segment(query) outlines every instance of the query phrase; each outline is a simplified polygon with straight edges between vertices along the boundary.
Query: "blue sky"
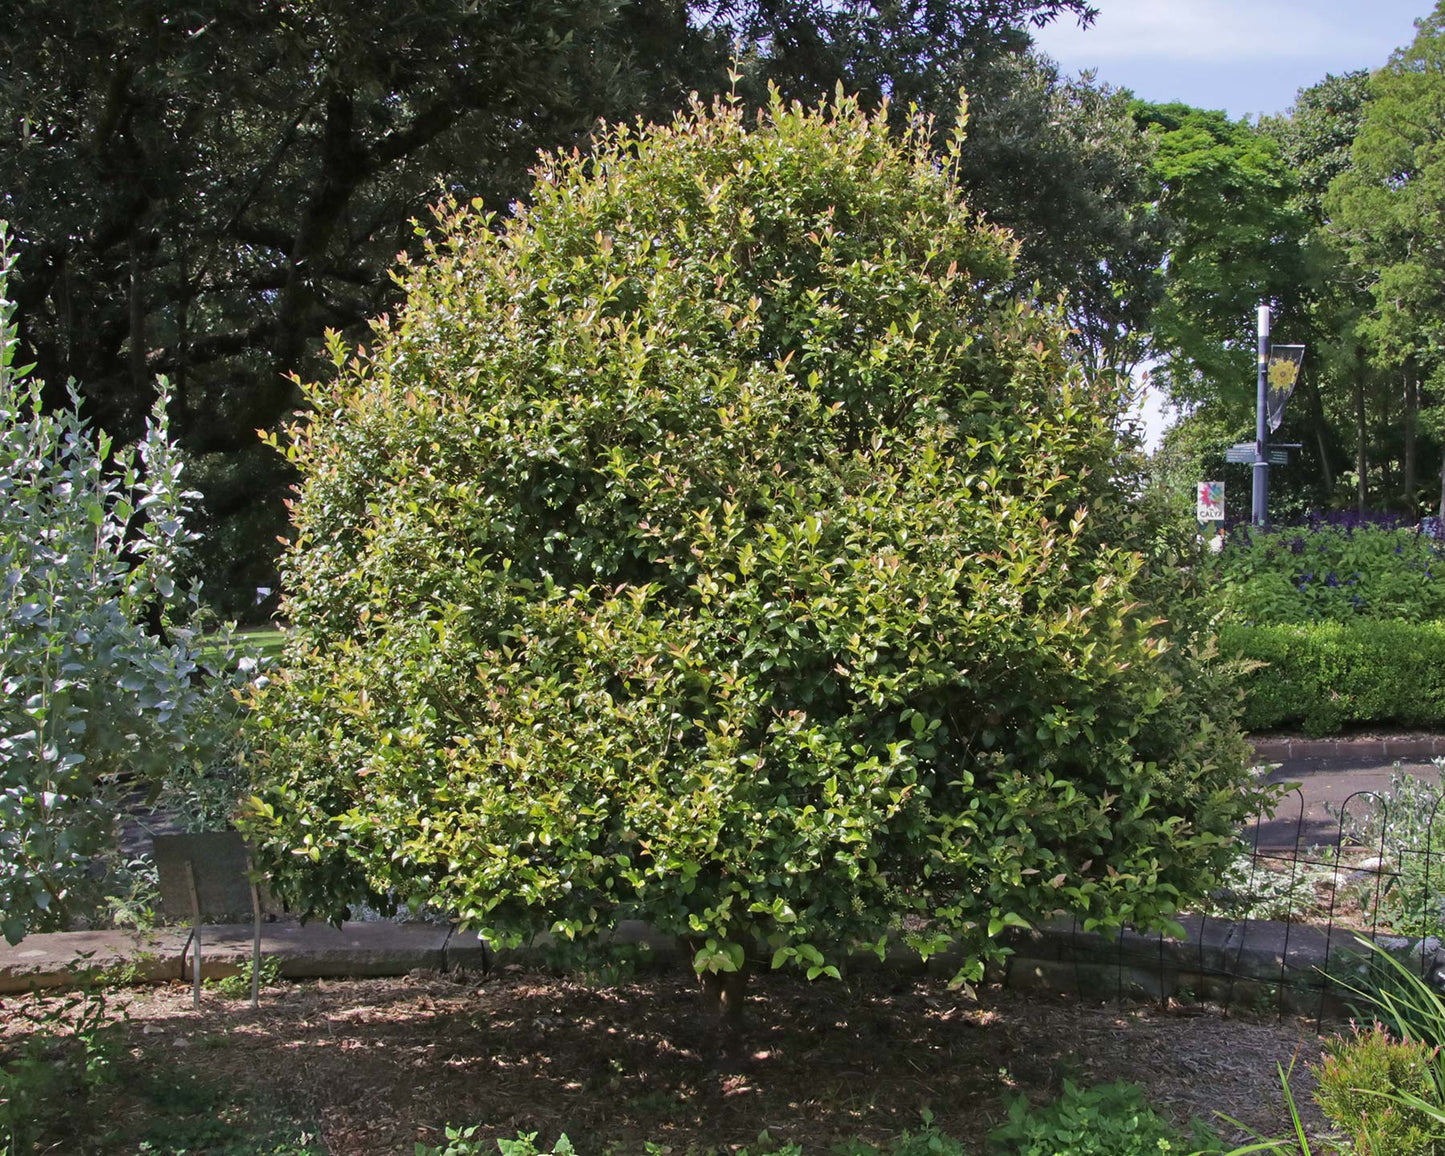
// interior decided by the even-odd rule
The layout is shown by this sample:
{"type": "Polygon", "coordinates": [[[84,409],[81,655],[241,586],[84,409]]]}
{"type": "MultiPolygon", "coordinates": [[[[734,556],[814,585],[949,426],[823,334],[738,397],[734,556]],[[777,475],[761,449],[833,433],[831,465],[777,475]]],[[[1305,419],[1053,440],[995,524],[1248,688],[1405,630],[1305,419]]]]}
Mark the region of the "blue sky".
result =
{"type": "Polygon", "coordinates": [[[1140,98],[1161,102],[1177,100],[1201,107],[1225,109],[1233,118],[1286,111],[1297,92],[1331,73],[1383,66],[1394,49],[1414,39],[1413,21],[1433,11],[1433,0],[1092,0],[1101,13],[1091,28],[1084,30],[1067,20],[1039,31],[1038,46],[1071,74],[1092,67],[1102,81],[1132,89],[1140,98]]]}

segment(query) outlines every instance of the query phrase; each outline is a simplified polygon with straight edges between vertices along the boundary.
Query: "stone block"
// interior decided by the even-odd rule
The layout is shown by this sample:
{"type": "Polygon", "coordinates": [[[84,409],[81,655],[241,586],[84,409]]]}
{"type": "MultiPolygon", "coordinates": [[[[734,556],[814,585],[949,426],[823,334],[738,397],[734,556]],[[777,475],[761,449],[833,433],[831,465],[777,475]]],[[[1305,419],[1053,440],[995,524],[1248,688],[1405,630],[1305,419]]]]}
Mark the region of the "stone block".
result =
{"type": "Polygon", "coordinates": [[[1164,957],[1166,964],[1183,970],[1210,971],[1223,969],[1227,961],[1227,949],[1234,936],[1234,924],[1231,920],[1186,914],[1178,919],[1185,929],[1184,939],[1166,938],[1164,942],[1164,957]]]}
{"type": "Polygon", "coordinates": [[[494,953],[483,937],[472,931],[453,930],[444,947],[443,966],[445,970],[475,973],[486,973],[493,968],[494,953]]]}
{"type": "Polygon", "coordinates": [[[131,982],[160,982],[181,979],[181,957],[188,933],[182,929],[165,929],[151,932],[99,931],[35,934],[12,946],[0,942],[0,992],[13,993],[38,988],[70,987],[87,975],[131,982]]]}
{"type": "Polygon", "coordinates": [[[1056,960],[1037,959],[1015,956],[1008,960],[1003,980],[1004,987],[1021,991],[1044,991],[1055,994],[1066,993],[1076,994],[1083,984],[1079,969],[1093,967],[1085,964],[1063,963],[1056,960]]]}
{"type": "Polygon", "coordinates": [[[1075,932],[1075,921],[1072,917],[1055,915],[1039,921],[1029,928],[1008,928],[1003,934],[1003,941],[1015,954],[1033,959],[1058,959],[1063,945],[1069,941],[1075,932]]]}
{"type": "Polygon", "coordinates": [[[886,946],[884,956],[881,960],[875,952],[867,949],[855,949],[849,952],[846,958],[846,972],[852,974],[885,973],[906,976],[919,976],[929,973],[929,963],[922,959],[917,952],[901,943],[891,942],[886,946]]]}
{"type": "MultiPolygon", "coordinates": [[[[642,970],[667,967],[690,960],[688,946],[676,937],[659,932],[639,920],[622,920],[598,945],[600,961],[606,962],[605,951],[616,950],[617,957],[642,970]]],[[[486,968],[518,967],[559,969],[568,967],[568,945],[547,932],[540,932],[528,943],[515,948],[485,946],[486,968]]],[[[461,966],[464,959],[473,970],[480,957],[463,933],[455,959],[449,946],[449,966],[461,966]]],[[[761,963],[765,968],[769,960],[763,957],[761,963]]]]}
{"type": "Polygon", "coordinates": [[[1023,991],[1042,991],[1088,999],[1108,1000],[1121,995],[1127,999],[1159,999],[1167,984],[1172,984],[1172,973],[1163,975],[1156,969],[1131,967],[1102,962],[1092,963],[1044,960],[1016,957],[1011,960],[1004,982],[1008,988],[1023,991]]]}
{"type": "MultiPolygon", "coordinates": [[[[426,923],[344,923],[341,927],[315,922],[304,924],[289,921],[262,924],[261,955],[278,958],[281,975],[290,978],[395,976],[419,969],[443,970],[445,963],[445,947],[451,931],[449,925],[426,923]]],[[[252,924],[223,924],[202,927],[202,978],[218,978],[236,974],[252,956],[252,924]]],[[[181,978],[191,979],[194,954],[188,951],[181,978]]]]}
{"type": "MultiPolygon", "coordinates": [[[[1303,925],[1261,920],[1241,920],[1234,923],[1231,935],[1224,947],[1225,962],[1222,970],[1247,979],[1292,983],[1297,974],[1310,975],[1325,963],[1328,940],[1324,929],[1303,925]]],[[[1348,933],[1337,931],[1334,947],[1339,948],[1346,942],[1348,933]]]]}
{"type": "Polygon", "coordinates": [[[925,973],[930,977],[952,981],[965,962],[963,953],[955,948],[931,955],[925,964],[925,973]]]}
{"type": "Polygon", "coordinates": [[[1277,1011],[1279,1006],[1279,985],[1262,980],[1221,977],[1208,977],[1204,985],[1204,993],[1208,1000],[1228,1009],[1261,1012],[1277,1011]]]}
{"type": "Polygon", "coordinates": [[[1055,944],[1054,957],[1063,962],[1088,962],[1110,958],[1112,953],[1117,952],[1117,932],[1084,931],[1080,922],[1071,922],[1051,925],[1051,936],[1055,944]]]}
{"type": "MultiPolygon", "coordinates": [[[[615,947],[635,949],[659,963],[683,962],[688,959],[687,949],[677,938],[657,931],[641,920],[624,920],[617,923],[609,942],[615,947]]],[[[763,966],[767,966],[769,960],[763,959],[763,966]]]]}

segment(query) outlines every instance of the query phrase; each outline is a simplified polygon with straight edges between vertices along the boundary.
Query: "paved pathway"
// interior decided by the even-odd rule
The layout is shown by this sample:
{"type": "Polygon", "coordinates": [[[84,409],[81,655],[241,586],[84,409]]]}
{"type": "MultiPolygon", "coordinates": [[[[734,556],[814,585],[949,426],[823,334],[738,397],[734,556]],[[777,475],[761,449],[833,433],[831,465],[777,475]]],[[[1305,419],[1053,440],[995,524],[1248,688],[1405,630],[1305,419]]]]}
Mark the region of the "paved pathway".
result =
{"type": "Polygon", "coordinates": [[[1357,814],[1378,795],[1387,791],[1398,764],[1399,770],[1435,785],[1441,775],[1428,752],[1391,753],[1383,741],[1362,742],[1337,741],[1329,743],[1294,744],[1308,752],[1293,756],[1270,745],[1260,744],[1260,763],[1278,763],[1268,777],[1271,782],[1299,783],[1299,793],[1286,796],[1273,819],[1264,821],[1259,830],[1259,846],[1263,851],[1333,845],[1339,837],[1339,809],[1347,805],[1350,814],[1357,814]]]}

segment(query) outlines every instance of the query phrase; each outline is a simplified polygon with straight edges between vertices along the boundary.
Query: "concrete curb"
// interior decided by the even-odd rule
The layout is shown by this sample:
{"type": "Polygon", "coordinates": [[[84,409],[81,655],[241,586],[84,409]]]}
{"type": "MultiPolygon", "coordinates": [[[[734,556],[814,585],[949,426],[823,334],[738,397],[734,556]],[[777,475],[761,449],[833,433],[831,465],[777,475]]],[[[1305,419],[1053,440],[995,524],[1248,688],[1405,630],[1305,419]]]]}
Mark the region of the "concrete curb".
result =
{"type": "MultiPolygon", "coordinates": [[[[1322,929],[1257,921],[1242,923],[1186,916],[1183,941],[1127,933],[1109,938],[1077,932],[1067,920],[1008,936],[1015,953],[991,978],[1019,986],[1077,990],[1084,979],[1107,994],[1127,982],[1164,994],[1197,981],[1299,983],[1319,980],[1314,970],[1353,945],[1353,935],[1337,930],[1328,944],[1322,929]],[[1144,982],[1151,969],[1160,979],[1144,982]]],[[[416,970],[483,972],[509,966],[552,967],[559,954],[547,935],[519,950],[495,950],[476,936],[440,924],[371,922],[331,925],[285,920],[262,925],[262,953],[279,959],[281,974],[289,978],[396,976],[416,970]]],[[[14,947],[0,943],[0,994],[72,986],[88,977],[123,983],[188,981],[192,975],[188,928],[169,928],[148,932],[79,932],[32,935],[14,947]]],[[[1321,757],[1380,760],[1445,756],[1445,735],[1312,739],[1261,737],[1252,740],[1256,759],[1262,762],[1321,757]]],[[[253,929],[249,923],[205,926],[202,937],[202,978],[220,978],[236,974],[250,957],[253,929]]],[[[686,961],[684,946],[636,922],[623,922],[613,934],[613,944],[629,948],[639,967],[686,961]]],[[[958,957],[947,953],[924,961],[908,951],[891,949],[883,962],[870,953],[854,954],[846,963],[851,970],[951,976],[958,967],[958,957]]]]}
{"type": "Polygon", "coordinates": [[[182,979],[181,956],[189,935],[184,929],[164,929],[145,933],[121,931],[56,933],[31,935],[16,945],[0,945],[0,993],[74,986],[86,978],[127,982],[165,982],[182,979]]]}
{"type": "MultiPolygon", "coordinates": [[[[278,959],[281,975],[286,978],[365,977],[396,976],[422,970],[447,970],[446,946],[453,933],[450,925],[430,923],[348,922],[338,928],[329,924],[282,921],[262,925],[261,954],[278,959]]],[[[202,926],[201,947],[202,978],[221,978],[237,974],[252,957],[254,928],[250,923],[202,926]]],[[[192,980],[194,952],[187,952],[180,962],[181,979],[192,980]]]]}
{"type": "Polygon", "coordinates": [[[1257,760],[1264,762],[1274,762],[1302,758],[1352,758],[1381,761],[1396,759],[1445,756],[1445,736],[1417,736],[1392,738],[1346,738],[1306,739],[1262,737],[1250,740],[1257,760]]]}
{"type": "MultiPolygon", "coordinates": [[[[82,982],[159,983],[192,979],[194,959],[189,928],[167,928],[145,933],[110,931],[38,934],[27,937],[15,946],[0,945],[0,994],[76,986],[82,982]]],[[[340,929],[323,923],[276,922],[262,925],[261,952],[280,961],[280,974],[289,978],[395,976],[419,969],[443,970],[447,965],[445,948],[453,930],[446,924],[345,923],[340,929]]],[[[234,976],[251,957],[254,931],[252,924],[203,925],[201,943],[202,979],[234,976]]]]}

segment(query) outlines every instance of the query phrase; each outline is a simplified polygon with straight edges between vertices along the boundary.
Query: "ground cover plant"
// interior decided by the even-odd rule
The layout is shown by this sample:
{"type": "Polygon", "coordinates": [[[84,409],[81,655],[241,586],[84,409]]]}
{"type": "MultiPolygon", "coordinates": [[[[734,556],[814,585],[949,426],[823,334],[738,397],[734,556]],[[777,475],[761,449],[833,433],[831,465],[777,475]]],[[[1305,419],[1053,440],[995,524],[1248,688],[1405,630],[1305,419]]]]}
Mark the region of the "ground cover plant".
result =
{"type": "MultiPolygon", "coordinates": [[[[1238,920],[1259,919],[1409,937],[1413,940],[1445,934],[1445,828],[1435,824],[1441,809],[1441,788],[1424,768],[1406,771],[1398,760],[1384,788],[1358,791],[1342,803],[1324,799],[1324,818],[1307,818],[1301,790],[1294,785],[1260,821],[1264,828],[1243,829],[1217,889],[1194,909],[1197,914],[1238,920]]],[[[1436,778],[1445,765],[1445,759],[1435,759],[1436,778]]]]}
{"type": "Polygon", "coordinates": [[[226,814],[237,799],[238,706],[231,692],[245,682],[256,663],[222,630],[203,648],[198,592],[178,578],[194,536],[185,525],[192,496],[183,488],[180,458],[169,437],[164,381],[142,441],[122,451],[78,414],[78,391],[70,389],[68,409],[46,410],[42,385],[14,362],[19,339],[5,284],[11,261],[4,224],[0,221],[0,691],[0,930],[13,944],[29,930],[54,929],[95,903],[101,883],[94,861],[109,849],[123,781],[155,792],[167,783],[226,814]]]}
{"type": "Polygon", "coordinates": [[[147,1153],[157,1156],[325,1156],[304,1131],[276,1118],[270,1106],[167,1057],[149,1057],[141,1063],[129,1043],[128,995],[93,977],[79,992],[8,997],[0,1013],[5,1030],[0,1039],[0,1155],[27,1156],[44,1152],[93,1153],[147,1153]]]}
{"type": "Polygon", "coordinates": [[[1233,858],[1220,877],[1220,887],[1196,907],[1196,913],[1238,920],[1249,919],[1322,923],[1329,919],[1352,923],[1371,916],[1373,887],[1350,887],[1345,878],[1353,868],[1349,858],[1331,863],[1331,851],[1319,847],[1297,848],[1293,854],[1262,852],[1241,838],[1233,858]]]}
{"type": "Polygon", "coordinates": [[[1021,1156],[1057,1156],[1063,1152],[1075,1156],[1155,1156],[1167,1152],[1223,1153],[1224,1146],[1203,1121],[1194,1121],[1189,1137],[1173,1122],[1155,1113],[1139,1086],[1119,1081],[1084,1089],[1066,1080],[1061,1095],[1053,1103],[1040,1107],[1023,1095],[1012,1099],[1007,1120],[989,1136],[999,1152],[1021,1156]]]}
{"type": "Polygon", "coordinates": [[[971,215],[952,178],[959,137],[940,156],[923,121],[891,125],[848,100],[807,110],[775,100],[754,125],[726,100],[655,129],[614,128],[590,157],[554,156],[540,166],[532,204],[504,223],[469,207],[444,206],[425,260],[399,271],[408,302],[363,351],[334,345],[335,378],[307,387],[311,410],[284,448],[302,476],[286,568],[287,672],[255,700],[266,749],[248,822],[281,896],[331,918],[359,899],[436,905],[505,946],[543,929],[583,943],[625,916],[690,939],[710,992],[727,1005],[750,961],[830,975],[844,947],[901,938],[925,953],[961,940],[975,978],[1003,928],[1063,908],[1094,926],[1159,924],[1209,884],[1239,820],[1253,811],[1242,744],[1178,588],[1180,571],[1129,548],[1160,537],[1116,433],[1122,395],[1078,374],[1057,316],[1011,293],[1012,240],[971,215]]]}
{"type": "MultiPolygon", "coordinates": [[[[1406,937],[1415,942],[1445,933],[1445,828],[1436,822],[1442,811],[1439,783],[1403,769],[1397,761],[1387,787],[1354,794],[1343,807],[1329,800],[1324,803],[1329,822],[1309,825],[1320,842],[1308,846],[1302,839],[1281,847],[1277,838],[1262,845],[1249,831],[1243,833],[1218,888],[1196,911],[1212,917],[1277,920],[1309,925],[1353,928],[1364,933],[1406,937]]],[[[1288,820],[1296,804],[1287,801],[1280,809],[1288,820]]],[[[1437,773],[1445,761],[1436,759],[1437,773]]],[[[1339,977],[1350,983],[1348,971],[1339,977]]]]}
{"type": "Polygon", "coordinates": [[[63,1103],[71,1110],[88,1099],[91,1093],[116,1079],[121,1047],[118,1019],[109,1012],[105,990],[87,986],[83,991],[33,1006],[20,1005],[17,1012],[32,1026],[0,1069],[0,1151],[7,1156],[22,1156],[34,1151],[48,1111],[63,1103]]]}
{"type": "MultiPolygon", "coordinates": [[[[1386,790],[1356,799],[1343,813],[1331,808],[1341,818],[1341,830],[1346,840],[1380,856],[1381,886],[1377,889],[1380,923],[1396,932],[1418,938],[1445,933],[1445,825],[1437,821],[1441,813],[1441,791],[1438,785],[1402,770],[1397,762],[1386,790]]],[[[1436,771],[1445,767],[1445,760],[1435,759],[1436,771]]]]}

